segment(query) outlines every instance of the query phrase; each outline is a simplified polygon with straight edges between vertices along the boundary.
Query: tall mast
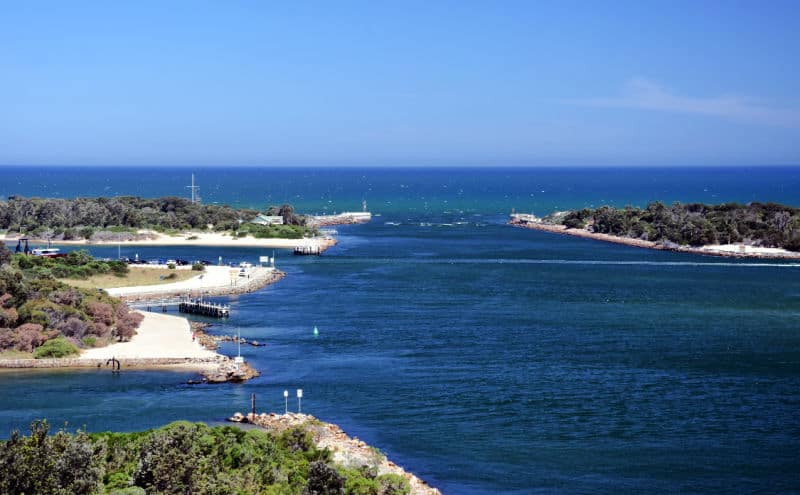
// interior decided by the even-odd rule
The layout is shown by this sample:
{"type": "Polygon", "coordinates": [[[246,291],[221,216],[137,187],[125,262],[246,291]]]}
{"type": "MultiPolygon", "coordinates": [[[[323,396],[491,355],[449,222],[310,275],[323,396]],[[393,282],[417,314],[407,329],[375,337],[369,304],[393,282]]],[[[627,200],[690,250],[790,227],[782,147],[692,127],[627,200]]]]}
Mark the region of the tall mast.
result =
{"type": "Polygon", "coordinates": [[[195,186],[195,176],[193,173],[191,176],[191,185],[186,187],[190,189],[191,193],[191,200],[192,204],[200,202],[200,198],[197,192],[199,190],[199,186],[195,186]]]}

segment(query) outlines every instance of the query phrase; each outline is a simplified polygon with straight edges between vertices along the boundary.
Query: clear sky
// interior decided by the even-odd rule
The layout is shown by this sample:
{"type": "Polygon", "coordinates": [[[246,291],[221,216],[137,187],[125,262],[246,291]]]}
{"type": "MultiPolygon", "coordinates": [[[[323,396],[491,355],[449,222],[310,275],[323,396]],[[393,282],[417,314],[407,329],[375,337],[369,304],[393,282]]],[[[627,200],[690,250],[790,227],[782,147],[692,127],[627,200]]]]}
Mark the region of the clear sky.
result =
{"type": "Polygon", "coordinates": [[[7,1],[0,3],[0,164],[171,165],[707,165],[800,164],[800,1],[524,1],[402,1],[393,2],[75,1],[7,1]]]}

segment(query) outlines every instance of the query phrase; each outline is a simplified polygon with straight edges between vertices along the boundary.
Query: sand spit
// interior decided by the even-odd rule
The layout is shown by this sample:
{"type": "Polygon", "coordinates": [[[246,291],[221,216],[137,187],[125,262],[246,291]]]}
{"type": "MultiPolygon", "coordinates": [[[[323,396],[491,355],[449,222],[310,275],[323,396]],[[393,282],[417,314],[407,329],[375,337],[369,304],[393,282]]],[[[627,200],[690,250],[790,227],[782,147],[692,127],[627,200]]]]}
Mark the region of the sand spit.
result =
{"type": "Polygon", "coordinates": [[[310,415],[290,413],[286,414],[266,413],[245,416],[240,413],[236,413],[229,420],[235,422],[251,423],[273,432],[279,433],[287,429],[298,427],[304,428],[311,433],[318,448],[328,448],[333,454],[334,461],[348,467],[359,468],[363,466],[373,466],[377,468],[378,474],[396,474],[409,481],[411,495],[441,495],[441,492],[413,474],[408,472],[388,459],[376,449],[355,437],[350,437],[337,425],[323,422],[310,415]]]}
{"type": "Polygon", "coordinates": [[[205,271],[190,279],[173,283],[145,286],[122,287],[106,289],[109,295],[119,298],[127,302],[131,302],[187,296],[192,297],[230,295],[252,292],[281,280],[286,274],[279,270],[269,267],[251,267],[242,272],[240,268],[236,268],[224,266],[207,266],[205,271]]]}
{"type": "Polygon", "coordinates": [[[585,229],[568,228],[563,225],[546,223],[539,220],[522,219],[518,216],[512,216],[509,224],[517,227],[579,237],[641,248],[734,258],[779,259],[800,260],[800,254],[782,249],[772,248],[766,248],[735,244],[694,247],[676,245],[591,232],[585,229]]]}

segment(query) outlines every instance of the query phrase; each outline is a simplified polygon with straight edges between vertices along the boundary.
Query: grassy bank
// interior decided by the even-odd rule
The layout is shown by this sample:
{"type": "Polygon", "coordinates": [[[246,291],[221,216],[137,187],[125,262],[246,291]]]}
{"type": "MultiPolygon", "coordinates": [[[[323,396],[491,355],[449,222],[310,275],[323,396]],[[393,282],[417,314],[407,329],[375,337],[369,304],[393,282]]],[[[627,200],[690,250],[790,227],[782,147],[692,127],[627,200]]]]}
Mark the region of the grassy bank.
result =
{"type": "Polygon", "coordinates": [[[201,272],[189,270],[171,270],[167,268],[143,268],[133,267],[124,276],[119,276],[109,273],[94,275],[84,279],[60,279],[60,281],[69,285],[82,288],[104,288],[102,289],[124,287],[158,285],[183,281],[198,276],[201,272]]]}

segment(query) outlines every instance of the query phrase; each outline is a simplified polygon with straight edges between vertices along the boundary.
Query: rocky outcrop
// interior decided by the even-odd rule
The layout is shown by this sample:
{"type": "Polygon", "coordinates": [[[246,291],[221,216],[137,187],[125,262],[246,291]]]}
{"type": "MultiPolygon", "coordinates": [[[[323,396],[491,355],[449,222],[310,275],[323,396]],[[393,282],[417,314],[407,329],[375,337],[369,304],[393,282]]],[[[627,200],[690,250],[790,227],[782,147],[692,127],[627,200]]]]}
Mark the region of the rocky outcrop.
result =
{"type": "Polygon", "coordinates": [[[238,364],[226,357],[216,368],[203,371],[202,374],[204,378],[202,381],[206,383],[212,383],[241,382],[246,381],[255,377],[260,376],[260,372],[245,362],[238,364]]]}

